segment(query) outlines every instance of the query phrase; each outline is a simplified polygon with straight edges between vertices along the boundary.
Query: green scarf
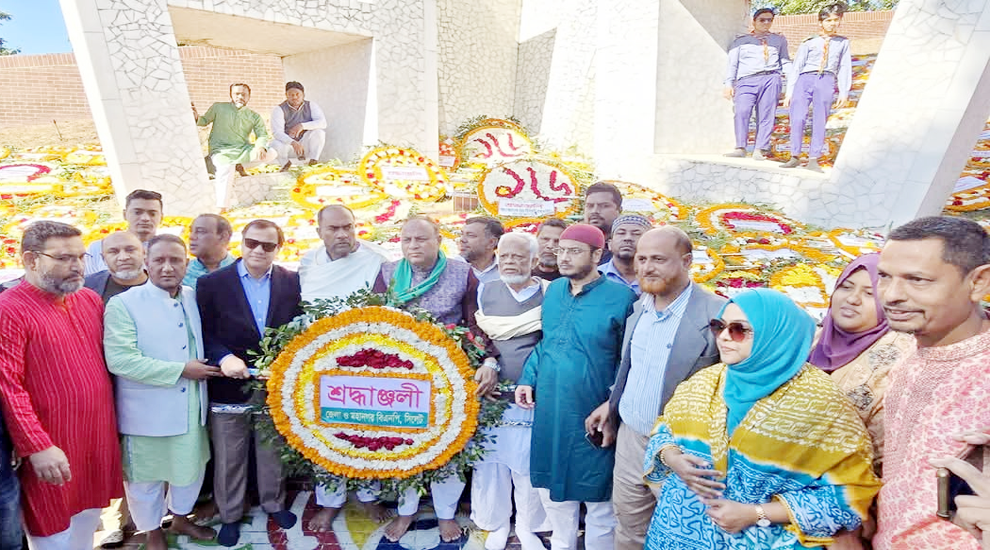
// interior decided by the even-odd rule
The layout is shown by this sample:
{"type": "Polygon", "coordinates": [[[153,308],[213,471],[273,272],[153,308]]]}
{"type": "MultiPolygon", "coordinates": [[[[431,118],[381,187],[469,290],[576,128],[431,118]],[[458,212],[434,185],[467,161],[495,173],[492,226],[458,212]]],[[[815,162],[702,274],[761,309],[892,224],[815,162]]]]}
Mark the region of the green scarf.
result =
{"type": "Polygon", "coordinates": [[[413,275],[411,265],[405,258],[399,261],[393,280],[392,290],[397,305],[401,305],[419,297],[430,290],[438,281],[446,266],[446,257],[442,250],[438,252],[438,259],[429,277],[414,287],[412,287],[413,275]]]}

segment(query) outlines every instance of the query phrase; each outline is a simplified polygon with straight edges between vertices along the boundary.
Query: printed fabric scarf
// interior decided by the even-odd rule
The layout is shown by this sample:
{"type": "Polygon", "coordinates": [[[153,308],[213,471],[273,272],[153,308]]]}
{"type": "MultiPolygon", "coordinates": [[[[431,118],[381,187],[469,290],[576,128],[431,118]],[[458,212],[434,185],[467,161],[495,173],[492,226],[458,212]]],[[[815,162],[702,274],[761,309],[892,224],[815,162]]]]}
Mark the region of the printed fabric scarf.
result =
{"type": "Polygon", "coordinates": [[[394,275],[392,288],[395,299],[395,305],[402,305],[423,295],[435,286],[445,269],[447,261],[443,251],[438,251],[438,259],[429,277],[417,285],[412,287],[413,274],[411,264],[404,258],[399,261],[394,275]]]}

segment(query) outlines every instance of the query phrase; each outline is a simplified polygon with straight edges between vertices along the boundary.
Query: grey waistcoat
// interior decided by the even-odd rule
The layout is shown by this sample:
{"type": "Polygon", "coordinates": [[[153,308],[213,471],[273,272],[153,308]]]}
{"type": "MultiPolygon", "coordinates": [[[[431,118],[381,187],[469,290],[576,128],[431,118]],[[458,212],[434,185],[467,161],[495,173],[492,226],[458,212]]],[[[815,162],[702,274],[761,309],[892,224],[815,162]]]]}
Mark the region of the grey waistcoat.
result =
{"type": "MultiPolygon", "coordinates": [[[[542,289],[522,302],[518,302],[512,295],[506,284],[500,280],[484,284],[481,299],[481,310],[485,315],[503,317],[514,317],[542,305],[544,298],[542,289]]],[[[501,355],[499,362],[501,369],[499,376],[500,380],[515,383],[521,375],[524,364],[533,349],[542,337],[542,331],[536,331],[531,333],[515,337],[508,340],[492,340],[493,344],[501,355]]]]}
{"type": "Polygon", "coordinates": [[[283,113],[285,121],[285,126],[283,130],[287,133],[289,129],[298,124],[309,122],[313,120],[309,101],[304,101],[302,107],[297,110],[293,110],[289,105],[287,100],[279,105],[283,113]]]}
{"type": "MultiPolygon", "coordinates": [[[[449,259],[444,270],[434,287],[409,303],[424,308],[445,324],[463,324],[464,318],[463,314],[462,301],[467,290],[468,277],[471,272],[470,263],[449,259]]],[[[384,280],[390,283],[398,265],[398,261],[382,264],[382,275],[384,280]]],[[[413,285],[419,284],[430,276],[431,270],[419,270],[413,267],[413,285]]]]}

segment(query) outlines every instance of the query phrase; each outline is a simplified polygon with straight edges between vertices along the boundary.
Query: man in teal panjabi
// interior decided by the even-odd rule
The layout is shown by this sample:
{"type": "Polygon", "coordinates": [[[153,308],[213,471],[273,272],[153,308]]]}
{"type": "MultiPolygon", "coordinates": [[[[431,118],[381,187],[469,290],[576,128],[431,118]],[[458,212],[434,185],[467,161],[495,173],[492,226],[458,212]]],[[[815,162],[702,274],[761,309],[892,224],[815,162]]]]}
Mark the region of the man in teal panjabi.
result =
{"type": "Polygon", "coordinates": [[[246,107],[251,93],[248,84],[236,83],[230,86],[230,102],[214,103],[203,116],[199,116],[194,104],[192,107],[197,126],[206,126],[212,124],[209,140],[209,158],[215,168],[215,182],[217,206],[224,209],[230,206],[230,191],[235,171],[245,176],[244,169],[260,164],[270,164],[276,160],[277,151],[267,148],[269,136],[262,118],[254,111],[246,107]],[[254,144],[249,140],[254,134],[254,144]]]}
{"type": "Polygon", "coordinates": [[[605,279],[596,269],[605,244],[605,237],[599,228],[586,224],[573,224],[561,234],[557,257],[561,278],[551,283],[545,294],[542,322],[543,337],[526,362],[515,392],[515,402],[522,408],[535,408],[530,464],[532,486],[537,488],[552,528],[551,550],[575,550],[580,506],[583,502],[587,508],[585,542],[586,550],[612,550],[615,521],[611,500],[614,447],[605,448],[586,432],[584,420],[608,395],[619,364],[624,327],[636,297],[627,286],[605,279]]]}

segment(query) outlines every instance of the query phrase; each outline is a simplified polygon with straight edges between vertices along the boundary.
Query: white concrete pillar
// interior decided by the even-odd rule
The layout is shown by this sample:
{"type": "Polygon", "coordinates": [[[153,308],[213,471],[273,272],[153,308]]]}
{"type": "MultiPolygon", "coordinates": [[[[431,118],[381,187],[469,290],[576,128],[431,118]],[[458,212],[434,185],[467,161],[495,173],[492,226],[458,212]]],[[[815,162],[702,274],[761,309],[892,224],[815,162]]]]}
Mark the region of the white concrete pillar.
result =
{"type": "Polygon", "coordinates": [[[158,191],[163,195],[165,213],[169,215],[192,215],[213,210],[213,191],[206,172],[203,157],[190,108],[190,100],[168,11],[165,0],[59,0],[100,140],[106,155],[116,195],[120,201],[131,190],[140,188],[158,191]]]}
{"type": "Polygon", "coordinates": [[[596,65],[594,154],[600,176],[606,178],[632,178],[638,171],[639,160],[648,160],[654,154],[655,118],[657,90],[659,4],[654,0],[627,0],[615,3],[611,9],[599,11],[596,23],[597,48],[594,59],[596,65]]]}
{"type": "Polygon", "coordinates": [[[891,24],[863,95],[839,153],[832,178],[832,191],[841,199],[827,205],[828,215],[834,224],[861,226],[899,225],[916,217],[940,213],[990,112],[990,3],[983,0],[956,1],[940,0],[900,0],[891,24]]]}
{"type": "Polygon", "coordinates": [[[363,145],[373,145],[377,143],[377,112],[378,106],[373,84],[374,54],[373,39],[369,38],[339,46],[283,57],[283,67],[286,81],[298,81],[304,85],[307,99],[319,105],[328,119],[327,140],[321,159],[349,159],[361,155],[363,145]],[[365,135],[368,127],[375,127],[371,135],[365,135]]]}
{"type": "Polygon", "coordinates": [[[747,2],[719,0],[660,0],[656,77],[655,153],[668,153],[709,154],[731,149],[733,142],[732,104],[722,97],[724,75],[728,48],[735,37],[746,30],[747,2]]]}

